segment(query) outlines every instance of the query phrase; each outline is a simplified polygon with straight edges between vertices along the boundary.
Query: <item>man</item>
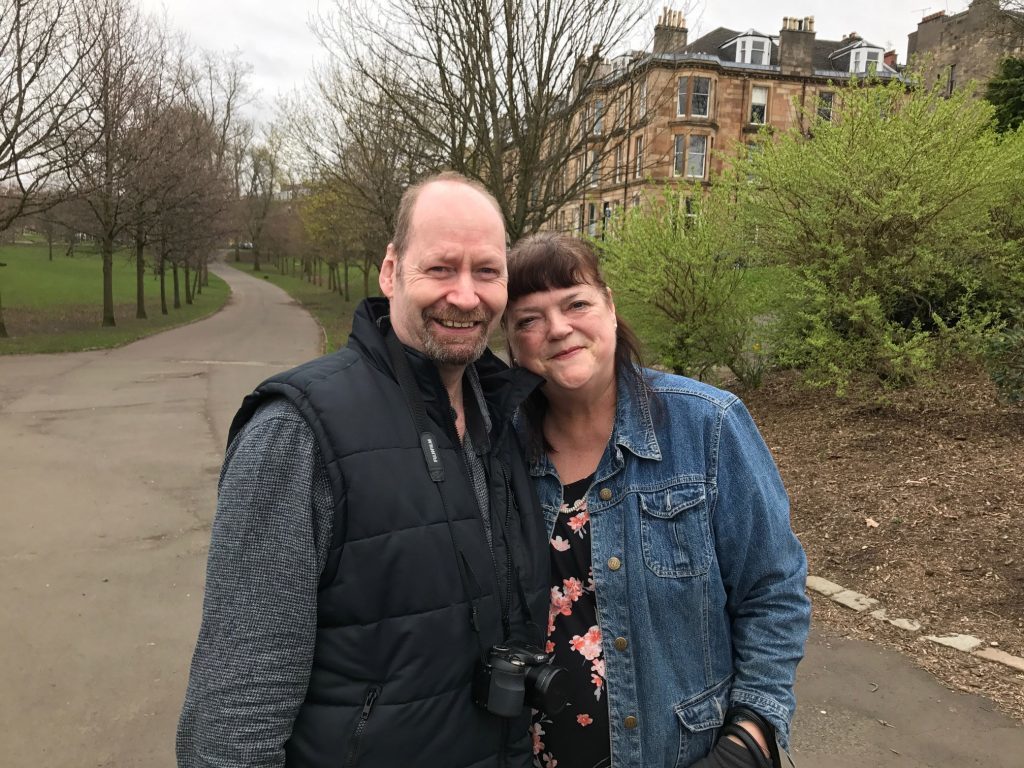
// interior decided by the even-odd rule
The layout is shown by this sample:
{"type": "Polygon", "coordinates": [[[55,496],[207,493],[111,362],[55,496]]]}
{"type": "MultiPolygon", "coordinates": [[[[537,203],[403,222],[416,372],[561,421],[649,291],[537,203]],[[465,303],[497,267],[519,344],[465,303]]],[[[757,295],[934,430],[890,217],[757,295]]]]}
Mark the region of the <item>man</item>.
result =
{"type": "Polygon", "coordinates": [[[508,417],[540,380],[523,371],[510,371],[486,349],[488,336],[505,308],[507,292],[505,228],[496,203],[483,188],[455,174],[442,174],[409,189],[401,200],[394,237],[381,267],[380,286],[387,299],[368,299],[357,308],[348,347],[268,380],[246,399],[232,424],[212,534],[202,623],[177,737],[178,766],[474,766],[529,766],[528,715],[500,717],[486,710],[472,686],[491,647],[514,642],[540,643],[547,596],[545,533],[508,417]]]}

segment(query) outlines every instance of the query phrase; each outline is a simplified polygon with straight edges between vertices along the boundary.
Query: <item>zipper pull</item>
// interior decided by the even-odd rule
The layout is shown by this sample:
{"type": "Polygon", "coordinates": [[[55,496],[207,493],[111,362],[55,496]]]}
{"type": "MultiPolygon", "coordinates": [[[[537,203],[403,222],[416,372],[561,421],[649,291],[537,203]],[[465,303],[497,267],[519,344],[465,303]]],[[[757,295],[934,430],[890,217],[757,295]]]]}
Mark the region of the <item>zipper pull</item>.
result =
{"type": "Polygon", "coordinates": [[[368,692],[361,714],[361,719],[364,720],[368,719],[371,711],[380,693],[380,689],[377,687],[372,687],[368,692]]]}

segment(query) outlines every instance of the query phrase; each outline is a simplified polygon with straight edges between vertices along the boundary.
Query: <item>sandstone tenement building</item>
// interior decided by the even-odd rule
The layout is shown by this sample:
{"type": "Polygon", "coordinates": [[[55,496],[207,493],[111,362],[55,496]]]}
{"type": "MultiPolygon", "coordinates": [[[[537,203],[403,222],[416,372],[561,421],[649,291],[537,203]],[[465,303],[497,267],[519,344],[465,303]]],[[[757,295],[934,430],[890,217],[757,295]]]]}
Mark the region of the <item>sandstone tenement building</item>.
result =
{"type": "Polygon", "coordinates": [[[944,10],[924,17],[915,31],[909,34],[907,59],[911,68],[923,74],[929,86],[943,78],[948,92],[974,81],[981,85],[992,77],[1004,57],[1024,55],[1024,41],[1020,32],[1024,29],[1024,19],[1013,19],[1011,13],[1000,10],[998,0],[973,0],[964,12],[949,15],[944,10]]]}
{"type": "Polygon", "coordinates": [[[617,205],[638,205],[645,191],[671,181],[706,183],[723,167],[722,153],[755,142],[762,127],[783,130],[802,122],[807,108],[830,120],[837,91],[851,80],[873,74],[884,81],[897,76],[896,55],[852,32],[840,40],[817,39],[813,17],[783,19],[778,34],[755,29],[737,30],[720,27],[690,42],[683,14],[665,8],[657,23],[652,50],[634,53],[609,60],[581,60],[578,71],[592,73],[589,79],[580,76],[574,86],[591,93],[587,108],[573,119],[585,148],[564,171],[585,178],[580,195],[560,210],[551,226],[566,230],[597,232],[617,205]]]}

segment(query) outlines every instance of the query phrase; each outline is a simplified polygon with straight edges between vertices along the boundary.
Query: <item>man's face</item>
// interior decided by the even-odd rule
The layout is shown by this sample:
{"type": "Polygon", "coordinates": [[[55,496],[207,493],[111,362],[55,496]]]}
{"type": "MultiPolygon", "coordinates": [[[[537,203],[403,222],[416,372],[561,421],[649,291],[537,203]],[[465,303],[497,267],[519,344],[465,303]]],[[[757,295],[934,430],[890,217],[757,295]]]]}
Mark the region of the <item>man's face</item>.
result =
{"type": "Polygon", "coordinates": [[[441,366],[463,367],[480,357],[486,347],[488,338],[503,313],[507,300],[507,268],[504,225],[501,217],[490,201],[471,187],[453,182],[434,182],[421,191],[414,207],[407,249],[399,265],[398,256],[390,245],[381,269],[379,286],[390,301],[392,327],[402,342],[423,352],[441,366]]]}

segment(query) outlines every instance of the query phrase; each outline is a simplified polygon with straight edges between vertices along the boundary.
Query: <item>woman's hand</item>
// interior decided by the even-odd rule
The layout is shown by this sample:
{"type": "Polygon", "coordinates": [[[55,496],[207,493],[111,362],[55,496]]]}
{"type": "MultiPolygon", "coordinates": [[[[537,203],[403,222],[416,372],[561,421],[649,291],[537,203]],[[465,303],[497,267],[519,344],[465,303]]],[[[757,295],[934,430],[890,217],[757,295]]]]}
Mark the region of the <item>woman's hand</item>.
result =
{"type": "Polygon", "coordinates": [[[710,754],[692,765],[691,768],[759,768],[762,764],[745,746],[729,737],[719,739],[715,747],[710,754]]]}

